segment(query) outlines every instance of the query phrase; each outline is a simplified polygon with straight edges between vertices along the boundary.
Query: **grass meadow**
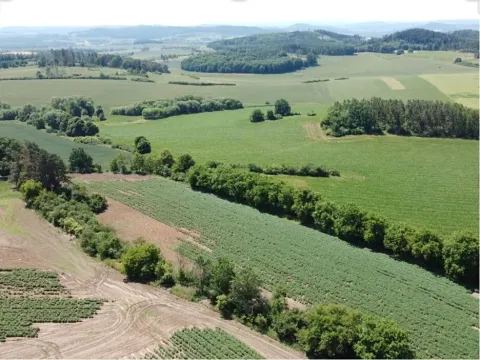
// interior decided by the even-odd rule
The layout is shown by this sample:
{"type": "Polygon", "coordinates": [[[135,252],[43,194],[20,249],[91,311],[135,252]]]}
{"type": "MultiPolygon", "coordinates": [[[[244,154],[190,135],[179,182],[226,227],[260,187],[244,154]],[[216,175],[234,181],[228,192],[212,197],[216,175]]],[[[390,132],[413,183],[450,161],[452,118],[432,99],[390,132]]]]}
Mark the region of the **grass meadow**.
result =
{"type": "Polygon", "coordinates": [[[189,242],[182,243],[178,251],[193,260],[200,254],[206,257],[226,257],[240,267],[252,268],[262,279],[268,290],[274,290],[277,285],[286,286],[289,295],[308,304],[342,304],[370,313],[392,318],[410,332],[410,338],[419,358],[478,358],[478,332],[474,327],[478,327],[478,301],[462,287],[442,277],[434,275],[418,266],[395,260],[386,255],[355,247],[343,241],[302,226],[297,223],[259,212],[249,207],[229,202],[208,194],[192,191],[187,185],[159,178],[137,182],[122,181],[104,182],[91,182],[86,185],[95,191],[122,202],[164,223],[196,232],[201,236],[196,240],[213,252],[207,252],[189,242]]]}
{"type": "Polygon", "coordinates": [[[392,136],[360,136],[337,139],[326,139],[318,125],[329,107],[316,104],[294,105],[293,110],[304,114],[312,110],[317,113],[317,117],[297,116],[254,124],[247,120],[252,109],[180,116],[156,121],[147,121],[134,118],[115,116],[100,124],[101,132],[120,142],[130,143],[135,136],[143,135],[150,139],[155,153],[167,148],[177,155],[188,152],[199,162],[213,160],[238,163],[279,164],[284,163],[292,165],[311,163],[339,170],[342,177],[334,178],[310,178],[288,177],[283,178],[299,186],[307,186],[320,192],[333,200],[344,203],[353,202],[371,211],[384,215],[393,221],[406,222],[439,230],[444,233],[465,229],[478,233],[478,142],[469,140],[412,138],[392,136]]]}

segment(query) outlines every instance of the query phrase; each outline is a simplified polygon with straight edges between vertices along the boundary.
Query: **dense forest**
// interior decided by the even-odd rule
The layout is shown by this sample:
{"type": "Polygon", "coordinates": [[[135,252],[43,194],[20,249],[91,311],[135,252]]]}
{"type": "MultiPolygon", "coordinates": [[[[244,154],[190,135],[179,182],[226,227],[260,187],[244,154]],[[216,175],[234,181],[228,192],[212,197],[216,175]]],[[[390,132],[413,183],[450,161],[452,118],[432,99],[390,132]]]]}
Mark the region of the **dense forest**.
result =
{"type": "Polygon", "coordinates": [[[450,50],[451,51],[461,51],[478,53],[479,49],[479,32],[472,30],[462,30],[449,33],[437,32],[418,28],[398,32],[379,38],[373,38],[364,42],[356,47],[357,52],[367,51],[372,52],[390,53],[396,50],[419,50],[442,51],[450,50]]]}
{"type": "Polygon", "coordinates": [[[293,72],[306,67],[317,65],[317,56],[322,55],[353,55],[357,52],[402,53],[406,50],[446,50],[472,52],[478,53],[479,45],[479,31],[465,30],[448,33],[437,32],[423,29],[410,29],[379,38],[374,38],[367,40],[357,35],[346,35],[324,30],[261,34],[212,42],[208,46],[217,52],[199,54],[183,60],[181,66],[183,70],[214,73],[252,73],[267,74],[293,72]]]}
{"type": "Polygon", "coordinates": [[[139,72],[145,72],[168,73],[168,65],[152,61],[135,59],[118,55],[108,54],[98,54],[96,51],[72,49],[65,49],[54,49],[37,53],[37,63],[40,68],[47,67],[66,66],[73,67],[77,66],[84,67],[105,67],[116,68],[139,72]]]}
{"type": "Polygon", "coordinates": [[[326,118],[322,123],[322,127],[327,130],[327,135],[338,136],[368,134],[381,134],[385,132],[398,135],[410,135],[424,137],[445,137],[471,139],[479,139],[479,110],[469,108],[457,103],[436,101],[416,100],[410,100],[406,103],[400,100],[386,100],[379,98],[373,98],[369,100],[361,100],[353,99],[335,103],[329,110],[326,118]]]}

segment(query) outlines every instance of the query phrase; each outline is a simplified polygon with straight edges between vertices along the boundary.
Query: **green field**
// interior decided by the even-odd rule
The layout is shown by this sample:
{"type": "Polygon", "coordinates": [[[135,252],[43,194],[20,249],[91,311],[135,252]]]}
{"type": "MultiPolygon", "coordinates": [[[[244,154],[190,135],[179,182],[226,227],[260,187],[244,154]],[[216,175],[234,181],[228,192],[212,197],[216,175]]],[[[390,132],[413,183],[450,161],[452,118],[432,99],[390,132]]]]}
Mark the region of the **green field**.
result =
{"type": "Polygon", "coordinates": [[[165,148],[170,150],[177,156],[188,151],[199,163],[211,160],[240,163],[258,163],[262,165],[285,163],[291,165],[311,163],[340,171],[341,178],[287,178],[299,185],[308,186],[325,194],[328,198],[340,202],[353,202],[369,210],[383,215],[396,222],[401,221],[438,230],[445,233],[465,229],[478,233],[478,141],[463,140],[414,138],[390,136],[369,137],[365,136],[337,140],[323,139],[318,123],[326,112],[327,106],[312,104],[303,104],[292,108],[304,114],[312,110],[316,111],[317,117],[299,116],[283,119],[279,121],[253,124],[247,120],[252,109],[179,116],[161,120],[138,123],[138,118],[115,116],[100,124],[101,132],[122,143],[131,143],[135,136],[144,135],[151,141],[154,151],[158,152],[165,148]]]}
{"type": "Polygon", "coordinates": [[[66,163],[73,148],[82,148],[93,157],[95,163],[101,164],[104,169],[108,169],[111,159],[121,151],[104,146],[96,146],[76,143],[64,137],[57,136],[53,134],[49,134],[43,131],[39,131],[35,127],[14,121],[0,121],[0,136],[3,137],[13,138],[22,141],[29,141],[37,143],[39,147],[49,152],[58,154],[66,163]]]}
{"type": "Polygon", "coordinates": [[[186,329],[176,332],[169,340],[169,346],[160,346],[154,351],[146,355],[145,359],[246,359],[262,359],[263,357],[238,340],[221,329],[200,329],[194,328],[192,329],[186,329]]]}
{"type": "MultiPolygon", "coordinates": [[[[443,52],[439,55],[430,51],[401,56],[385,54],[362,53],[355,56],[326,56],[320,58],[320,66],[293,73],[276,75],[228,74],[189,73],[180,69],[180,58],[169,62],[171,74],[149,75],[157,83],[135,83],[131,81],[91,80],[0,81],[0,92],[3,101],[18,106],[26,103],[41,104],[48,102],[52,96],[81,95],[92,97],[96,103],[108,108],[119,105],[125,105],[138,101],[173,97],[188,94],[193,94],[210,97],[234,97],[246,103],[262,104],[266,101],[272,102],[281,97],[288,99],[292,103],[317,103],[328,104],[334,101],[352,97],[367,97],[376,96],[405,99],[420,98],[430,100],[447,100],[448,96],[419,76],[427,74],[462,74],[469,79],[478,78],[478,69],[470,68],[453,64],[453,59],[460,54],[452,52],[443,52]],[[169,81],[229,82],[238,84],[234,87],[205,87],[169,85],[169,81]],[[382,78],[391,76],[405,86],[403,90],[392,89],[382,78]],[[304,84],[305,80],[331,78],[327,83],[304,84]],[[198,76],[199,80],[192,80],[188,75],[198,76]],[[348,80],[334,81],[340,77],[348,77],[348,80]]],[[[0,77],[25,76],[35,76],[37,67],[0,70],[0,77]]],[[[67,73],[77,72],[89,75],[97,75],[102,71],[106,74],[114,74],[116,69],[97,69],[93,70],[73,68],[67,69],[67,73]]],[[[478,87],[472,87],[468,92],[478,94],[478,87]]],[[[151,56],[156,54],[146,52],[144,56],[151,56]]]]}
{"type": "Polygon", "coordinates": [[[92,182],[87,185],[90,189],[120,201],[164,223],[198,232],[202,236],[197,240],[214,252],[208,253],[189,243],[184,243],[179,251],[192,259],[198,255],[229,258],[239,266],[252,268],[258,273],[268,289],[272,290],[277,285],[286,286],[291,296],[310,304],[327,303],[345,304],[353,308],[379,315],[393,318],[409,331],[418,357],[469,358],[478,358],[478,331],[472,327],[478,327],[478,301],[463,288],[445,278],[436,276],[420,267],[392,259],[387,255],[357,248],[335,238],[286,220],[261,213],[249,207],[222,200],[213,196],[192,191],[186,185],[159,178],[138,182],[117,181],[113,182],[92,182]]]}

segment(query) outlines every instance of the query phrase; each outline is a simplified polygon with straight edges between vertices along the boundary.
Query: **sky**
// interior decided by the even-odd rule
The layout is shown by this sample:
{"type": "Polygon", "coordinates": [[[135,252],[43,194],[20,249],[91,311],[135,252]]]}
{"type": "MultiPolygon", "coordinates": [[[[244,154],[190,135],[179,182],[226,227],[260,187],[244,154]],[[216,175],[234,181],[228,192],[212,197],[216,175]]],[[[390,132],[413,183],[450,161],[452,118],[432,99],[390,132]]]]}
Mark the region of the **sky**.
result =
{"type": "Polygon", "coordinates": [[[302,23],[329,24],[338,22],[395,21],[424,21],[464,19],[474,19],[479,17],[479,3],[474,0],[266,0],[109,0],[0,0],[0,27],[11,26],[88,26],[111,25],[175,25],[179,26],[209,24],[240,24],[253,25],[282,23],[287,24],[302,23]]]}

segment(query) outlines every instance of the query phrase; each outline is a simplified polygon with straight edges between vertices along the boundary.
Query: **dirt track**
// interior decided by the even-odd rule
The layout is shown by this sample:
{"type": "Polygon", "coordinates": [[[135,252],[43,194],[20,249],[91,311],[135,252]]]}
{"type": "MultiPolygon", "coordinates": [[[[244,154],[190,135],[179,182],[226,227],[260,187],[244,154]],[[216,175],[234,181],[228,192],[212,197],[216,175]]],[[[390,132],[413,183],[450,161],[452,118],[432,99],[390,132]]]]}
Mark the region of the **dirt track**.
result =
{"type": "Polygon", "coordinates": [[[207,327],[220,327],[268,358],[299,358],[304,356],[235,322],[221,319],[218,314],[202,305],[185,301],[174,296],[163,290],[139,284],[123,283],[123,277],[115,271],[86,255],[65,235],[38,217],[34,212],[24,209],[22,203],[16,199],[14,206],[14,223],[28,230],[22,235],[9,234],[0,228],[0,263],[2,268],[15,267],[28,267],[54,270],[60,274],[61,282],[77,297],[98,297],[108,300],[96,317],[74,324],[39,324],[40,332],[37,339],[7,339],[6,343],[0,343],[0,358],[120,358],[124,357],[135,358],[164,341],[177,330],[188,326],[207,327]]]}

